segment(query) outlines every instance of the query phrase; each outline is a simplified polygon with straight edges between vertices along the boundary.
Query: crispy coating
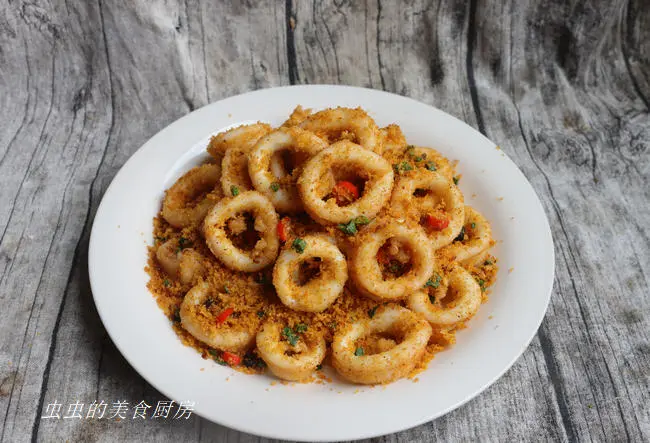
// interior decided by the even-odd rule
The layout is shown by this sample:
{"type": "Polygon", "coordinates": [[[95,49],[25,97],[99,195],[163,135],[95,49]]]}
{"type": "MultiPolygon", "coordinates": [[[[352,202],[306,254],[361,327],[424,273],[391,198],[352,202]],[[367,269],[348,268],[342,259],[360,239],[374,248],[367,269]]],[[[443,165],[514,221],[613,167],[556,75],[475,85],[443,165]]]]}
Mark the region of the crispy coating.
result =
{"type": "Polygon", "coordinates": [[[474,209],[464,206],[462,192],[454,185],[455,165],[433,148],[409,145],[399,126],[393,123],[380,129],[367,113],[361,109],[337,108],[314,112],[298,107],[277,131],[264,123],[240,126],[213,137],[207,149],[213,160],[188,172],[168,190],[160,212],[153,222],[155,244],[149,248],[148,287],[183,343],[198,350],[202,356],[245,372],[258,373],[267,369],[283,380],[323,382],[318,368],[329,360],[342,377],[356,383],[386,383],[421,372],[437,353],[455,344],[455,332],[465,327],[487,297],[498,273],[497,259],[489,253],[494,243],[488,221],[474,209]],[[426,221],[428,216],[449,217],[449,226],[433,231],[426,221]],[[338,201],[334,188],[343,181],[350,201],[338,201]]]}

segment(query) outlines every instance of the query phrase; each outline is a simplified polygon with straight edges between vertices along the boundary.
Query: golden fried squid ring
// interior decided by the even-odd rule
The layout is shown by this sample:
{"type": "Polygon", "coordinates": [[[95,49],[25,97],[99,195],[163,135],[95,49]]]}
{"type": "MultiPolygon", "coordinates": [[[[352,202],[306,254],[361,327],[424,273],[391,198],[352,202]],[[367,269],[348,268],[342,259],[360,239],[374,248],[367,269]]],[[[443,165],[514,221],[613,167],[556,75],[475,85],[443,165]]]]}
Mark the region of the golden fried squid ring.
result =
{"type": "Polygon", "coordinates": [[[243,132],[237,136],[233,136],[226,151],[221,164],[222,168],[221,184],[225,196],[234,196],[241,192],[252,190],[253,186],[248,171],[248,154],[254,147],[261,137],[269,133],[271,129],[267,124],[257,124],[236,128],[235,131],[239,129],[243,132]]]}
{"type": "Polygon", "coordinates": [[[219,324],[215,317],[206,306],[206,302],[213,292],[209,284],[202,281],[187,292],[180,307],[181,326],[197,339],[211,347],[226,351],[239,352],[249,348],[255,340],[255,332],[259,323],[251,322],[239,322],[233,318],[219,324]]]}
{"type": "Polygon", "coordinates": [[[346,260],[344,256],[335,244],[333,239],[320,235],[309,235],[302,238],[306,245],[303,252],[299,253],[289,246],[282,251],[276,262],[273,273],[273,283],[278,296],[284,305],[294,310],[308,312],[321,312],[328,308],[342,292],[348,277],[346,260]],[[308,260],[319,259],[320,270],[317,276],[303,285],[299,284],[300,265],[308,260]]]}
{"type": "Polygon", "coordinates": [[[353,252],[350,259],[350,275],[358,290],[367,297],[380,301],[401,300],[413,291],[421,288],[433,272],[434,262],[433,250],[425,233],[420,227],[410,227],[404,224],[390,223],[363,234],[357,242],[358,246],[353,252]],[[397,278],[384,280],[377,256],[379,249],[390,239],[394,239],[410,252],[412,266],[410,270],[397,278]]]}
{"type": "Polygon", "coordinates": [[[312,114],[311,109],[306,109],[299,105],[294,109],[289,117],[281,126],[284,127],[291,127],[296,126],[300,124],[308,117],[312,114]]]}
{"type": "Polygon", "coordinates": [[[458,188],[441,174],[423,169],[411,171],[400,177],[396,183],[391,200],[391,209],[392,213],[407,214],[419,220],[424,226],[427,233],[433,244],[433,249],[438,249],[451,243],[458,235],[463,227],[464,215],[464,197],[458,188]],[[420,192],[423,196],[417,196],[420,192]]]}
{"type": "Polygon", "coordinates": [[[306,162],[303,171],[298,180],[298,189],[306,210],[313,219],[322,224],[346,223],[358,216],[363,215],[370,218],[376,215],[389,199],[393,183],[394,174],[391,166],[384,158],[348,141],[340,141],[323,150],[306,162]],[[323,199],[329,195],[336,182],[335,176],[338,172],[352,176],[359,176],[366,180],[362,194],[354,201],[346,206],[338,206],[335,198],[323,199]]]}
{"type": "Polygon", "coordinates": [[[427,291],[421,290],[414,293],[407,299],[407,304],[410,309],[423,315],[432,325],[451,326],[470,319],[478,310],[482,301],[481,289],[471,274],[459,265],[455,265],[447,276],[448,285],[441,285],[434,294],[434,304],[427,291]]]}
{"type": "Polygon", "coordinates": [[[403,149],[407,146],[407,142],[405,137],[399,126],[395,124],[392,124],[380,129],[380,132],[382,137],[383,143],[383,152],[391,151],[396,150],[403,149]]]}
{"type": "Polygon", "coordinates": [[[443,175],[447,180],[452,181],[454,176],[454,170],[448,159],[435,149],[426,147],[413,146],[415,147],[406,150],[410,162],[411,161],[417,166],[421,166],[429,170],[435,171],[443,175]]]}
{"type": "Polygon", "coordinates": [[[281,128],[261,138],[250,153],[248,161],[248,171],[255,189],[269,198],[279,212],[294,213],[302,210],[302,204],[295,185],[295,178],[301,170],[301,163],[294,166],[299,170],[287,172],[281,161],[273,165],[271,161],[284,151],[290,151],[298,162],[303,162],[327,147],[327,143],[312,133],[298,128],[281,128]]]}
{"type": "Polygon", "coordinates": [[[233,198],[225,198],[215,205],[205,218],[203,228],[207,245],[215,256],[231,269],[246,272],[255,272],[271,264],[276,258],[279,247],[279,241],[277,232],[278,216],[271,202],[263,195],[255,191],[244,192],[233,198]],[[254,228],[261,236],[251,251],[244,251],[236,247],[228,236],[226,230],[226,224],[229,220],[244,212],[251,212],[255,219],[254,228]]]}
{"type": "Polygon", "coordinates": [[[180,249],[178,239],[174,238],[167,241],[156,249],[156,257],[163,270],[170,276],[175,279],[179,279],[182,284],[190,284],[195,282],[200,277],[204,275],[206,269],[203,260],[203,256],[192,248],[180,249]]]}
{"type": "Polygon", "coordinates": [[[300,127],[314,133],[328,142],[331,143],[341,140],[346,140],[353,141],[368,150],[381,154],[383,149],[382,142],[382,137],[378,127],[372,118],[364,111],[360,108],[350,108],[339,107],[320,111],[307,117],[300,125],[300,127]]]}
{"type": "Polygon", "coordinates": [[[228,149],[233,148],[250,147],[254,146],[257,141],[272,130],[271,126],[267,124],[258,122],[254,124],[242,125],[222,132],[212,137],[207,148],[208,153],[217,160],[221,160],[226,153],[228,149]]]}
{"type": "Polygon", "coordinates": [[[301,334],[295,345],[291,345],[282,335],[283,326],[276,322],[266,322],[258,332],[256,338],[257,349],[261,357],[266,363],[273,374],[282,379],[292,381],[300,381],[308,378],[323,360],[326,354],[326,342],[322,335],[314,333],[301,334]]]}
{"type": "Polygon", "coordinates": [[[455,241],[449,245],[441,249],[440,253],[464,264],[479,255],[485,255],[481,254],[491,247],[493,242],[492,237],[491,228],[487,220],[477,211],[469,206],[465,206],[464,213],[465,213],[464,222],[464,231],[463,240],[455,241]]]}
{"type": "Polygon", "coordinates": [[[396,305],[385,305],[378,308],[373,318],[364,320],[354,323],[336,334],[332,344],[332,361],[333,365],[340,375],[353,382],[365,384],[386,383],[407,376],[420,360],[430,338],[432,334],[432,329],[428,322],[407,309],[396,305]],[[379,352],[371,353],[371,349],[363,346],[364,340],[374,339],[390,344],[377,346],[379,352]]]}
{"type": "Polygon", "coordinates": [[[162,216],[172,227],[181,228],[201,222],[207,213],[221,195],[215,196],[210,194],[220,180],[221,168],[218,164],[204,164],[190,170],[180,178],[166,191],[162,206],[162,216]],[[194,201],[202,195],[206,195],[198,203],[194,201]]]}

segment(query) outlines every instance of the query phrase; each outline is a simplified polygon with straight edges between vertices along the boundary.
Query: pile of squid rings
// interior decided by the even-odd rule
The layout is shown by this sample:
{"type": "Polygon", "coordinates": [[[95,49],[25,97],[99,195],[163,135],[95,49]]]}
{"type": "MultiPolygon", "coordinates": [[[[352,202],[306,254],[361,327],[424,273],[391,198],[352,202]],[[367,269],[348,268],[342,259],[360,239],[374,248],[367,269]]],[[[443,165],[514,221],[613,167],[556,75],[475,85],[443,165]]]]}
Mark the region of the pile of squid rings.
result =
{"type": "MultiPolygon", "coordinates": [[[[280,128],[263,123],[243,125],[218,134],[212,138],[208,147],[211,160],[188,171],[166,191],[160,216],[177,230],[197,225],[209,250],[226,268],[248,274],[272,267],[272,284],[281,303],[295,311],[318,313],[326,311],[346,289],[380,303],[371,316],[354,321],[334,333],[330,348],[332,366],[348,381],[366,384],[387,383],[409,375],[422,358],[435,329],[452,329],[473,317],[482,302],[484,289],[467,270],[486,261],[494,243],[488,221],[478,212],[465,204],[450,162],[434,149],[409,145],[397,124],[380,129],[365,110],[339,107],[313,112],[298,107],[280,128]],[[307,217],[321,228],[293,239],[286,224],[294,217],[307,217]],[[248,226],[255,231],[254,243],[245,248],[235,238],[247,228],[241,214],[248,214],[248,226]],[[306,262],[319,268],[306,283],[300,279],[300,271],[306,262]],[[359,342],[374,337],[360,352],[359,342]],[[394,157],[409,160],[391,164],[394,157]],[[436,264],[444,256],[444,269],[436,264]]],[[[236,364],[247,350],[254,348],[273,374],[282,379],[294,381],[309,379],[325,358],[329,348],[323,336],[287,336],[287,326],[272,319],[250,326],[224,325],[223,319],[205,321],[205,303],[214,289],[201,277],[205,267],[201,254],[192,248],[178,248],[177,239],[159,244],[154,251],[158,263],[167,275],[192,288],[184,296],[179,312],[181,326],[199,341],[222,352],[236,364]]]]}

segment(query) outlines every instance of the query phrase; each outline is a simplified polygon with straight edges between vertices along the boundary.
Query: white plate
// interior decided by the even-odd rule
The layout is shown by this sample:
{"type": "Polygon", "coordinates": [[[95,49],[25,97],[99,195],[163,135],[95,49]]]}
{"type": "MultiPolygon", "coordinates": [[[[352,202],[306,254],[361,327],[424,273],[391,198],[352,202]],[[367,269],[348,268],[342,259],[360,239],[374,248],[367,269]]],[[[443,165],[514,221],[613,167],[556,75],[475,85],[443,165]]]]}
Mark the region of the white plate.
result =
{"type": "Polygon", "coordinates": [[[433,107],[400,96],[369,89],[321,85],[267,89],[232,97],[199,109],[168,126],[143,145],[121,169],[106,192],[94,220],[89,249],[89,275],[95,302],[105,327],[121,353],[146,380],[171,399],[195,401],[195,412],[210,420],[235,429],[271,438],[320,441],[367,438],[400,431],[439,417],[471,399],[499,378],[524,351],[543,319],[550,297],[554,272],[554,251],[547,218],[533,188],[513,162],[489,140],[461,121],[433,107]],[[148,276],[144,270],[148,244],[152,244],[152,218],[159,210],[163,191],[203,156],[209,136],[235,125],[262,120],[278,126],[298,104],[317,109],[334,106],[364,107],[381,126],[394,122],[400,125],[410,143],[434,147],[451,159],[458,159],[466,203],[478,208],[489,220],[498,243],[493,252],[499,259],[500,271],[490,299],[469,324],[469,328],[458,333],[456,346],[436,356],[417,383],[405,379],[384,387],[369,388],[336,382],[328,384],[271,385],[271,377],[245,375],[201,358],[195,350],[182,345],[146,287],[148,276]]]}

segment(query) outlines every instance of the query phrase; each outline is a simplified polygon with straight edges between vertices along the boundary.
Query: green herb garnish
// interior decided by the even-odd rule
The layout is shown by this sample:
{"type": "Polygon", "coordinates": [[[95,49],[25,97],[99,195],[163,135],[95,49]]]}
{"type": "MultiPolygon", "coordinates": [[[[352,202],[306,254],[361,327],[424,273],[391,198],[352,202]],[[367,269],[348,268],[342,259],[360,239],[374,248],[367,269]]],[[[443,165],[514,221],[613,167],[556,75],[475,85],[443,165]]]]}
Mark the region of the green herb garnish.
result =
{"type": "Polygon", "coordinates": [[[258,318],[263,318],[265,316],[265,312],[263,310],[259,310],[258,312],[257,310],[257,314],[258,318]]]}
{"type": "Polygon", "coordinates": [[[223,289],[226,294],[230,294],[230,291],[227,284],[225,285],[224,285],[223,289]]]}
{"type": "Polygon", "coordinates": [[[453,176],[453,181],[455,185],[457,185],[460,179],[460,177],[456,176],[454,178],[453,176]]]}
{"type": "Polygon", "coordinates": [[[363,356],[364,354],[364,349],[361,347],[357,347],[355,350],[354,355],[357,356],[363,356]]]}
{"type": "Polygon", "coordinates": [[[486,260],[484,263],[484,265],[491,265],[494,263],[490,260],[486,260]]]}
{"type": "Polygon", "coordinates": [[[425,166],[425,168],[429,170],[430,171],[436,171],[437,169],[437,168],[434,162],[427,162],[425,166]]]}
{"type": "Polygon", "coordinates": [[[181,321],[180,314],[180,308],[177,307],[174,311],[172,315],[172,321],[178,323],[181,321]]]}
{"type": "Polygon", "coordinates": [[[371,219],[370,219],[364,215],[360,215],[353,220],[356,225],[366,225],[370,223],[371,221],[371,219]]]}
{"type": "Polygon", "coordinates": [[[471,226],[472,229],[475,229],[476,227],[476,223],[474,222],[472,222],[470,226],[471,226]]]}
{"type": "Polygon", "coordinates": [[[230,189],[231,191],[232,196],[236,196],[239,195],[240,191],[238,187],[234,185],[232,185],[230,189]]]}
{"type": "Polygon", "coordinates": [[[282,331],[282,335],[292,346],[296,345],[299,339],[299,336],[294,332],[292,328],[288,327],[284,327],[282,331]]]}
{"type": "Polygon", "coordinates": [[[486,288],[485,284],[486,282],[482,279],[478,279],[477,281],[480,287],[481,291],[485,292],[486,288]]]}
{"type": "Polygon", "coordinates": [[[316,370],[322,370],[322,366],[323,368],[322,364],[318,364],[316,368],[316,370]]]}
{"type": "Polygon", "coordinates": [[[294,329],[296,333],[304,333],[308,328],[308,326],[306,324],[302,323],[295,325],[294,329]]]}
{"type": "Polygon", "coordinates": [[[422,156],[416,156],[414,159],[415,162],[420,162],[426,157],[422,156]]]}
{"type": "Polygon", "coordinates": [[[408,171],[413,170],[413,166],[409,163],[404,161],[400,165],[400,169],[404,171],[408,171]]]}
{"type": "Polygon", "coordinates": [[[209,349],[208,352],[212,357],[214,361],[220,365],[225,366],[229,366],[227,362],[221,357],[221,353],[220,352],[213,349],[209,349]]]}
{"type": "Polygon", "coordinates": [[[277,192],[280,188],[280,184],[276,182],[272,182],[274,183],[271,183],[270,188],[273,192],[277,192]]]}
{"type": "Polygon", "coordinates": [[[434,288],[434,289],[439,287],[442,280],[442,278],[438,273],[434,273],[434,277],[429,279],[425,284],[425,287],[430,287],[434,288]]]}
{"type": "Polygon", "coordinates": [[[168,279],[164,279],[163,284],[165,287],[169,287],[171,284],[170,280],[168,279]]]}
{"type": "Polygon", "coordinates": [[[337,228],[346,234],[346,235],[351,236],[355,235],[358,232],[356,224],[354,220],[349,221],[351,222],[339,224],[338,223],[337,228]]]}
{"type": "Polygon", "coordinates": [[[294,239],[293,244],[292,242],[292,247],[295,251],[299,253],[303,253],[307,245],[306,241],[304,239],[297,237],[299,238],[294,239]]]}
{"type": "Polygon", "coordinates": [[[465,237],[465,227],[463,226],[460,231],[458,235],[454,240],[455,241],[463,241],[465,237]]]}
{"type": "Polygon", "coordinates": [[[368,316],[371,318],[373,318],[375,314],[378,307],[379,306],[376,306],[368,310],[368,316]]]}

